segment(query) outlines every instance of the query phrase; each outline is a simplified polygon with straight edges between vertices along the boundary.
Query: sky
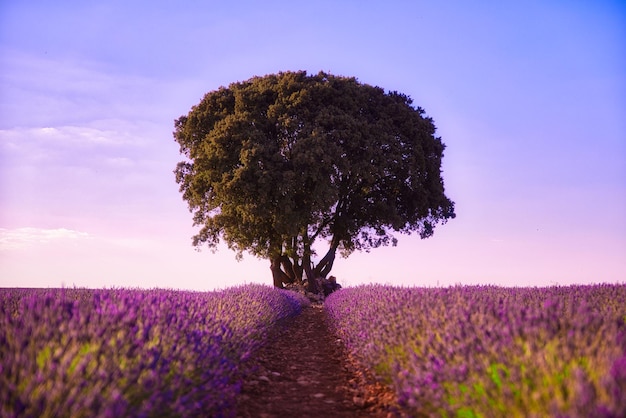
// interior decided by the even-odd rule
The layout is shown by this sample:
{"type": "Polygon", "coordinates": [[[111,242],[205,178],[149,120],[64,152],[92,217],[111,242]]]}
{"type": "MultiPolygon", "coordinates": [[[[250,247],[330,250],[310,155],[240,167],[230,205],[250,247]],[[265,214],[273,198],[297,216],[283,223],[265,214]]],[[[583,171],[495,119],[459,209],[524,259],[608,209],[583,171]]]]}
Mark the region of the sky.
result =
{"type": "Polygon", "coordinates": [[[505,286],[542,286],[626,282],[626,3],[620,0],[460,1],[193,1],[0,1],[0,287],[127,287],[214,290],[246,283],[272,283],[268,261],[246,255],[240,263],[225,246],[214,252],[192,248],[193,220],[180,194],[172,172],[182,157],[172,135],[175,119],[185,114],[208,92],[248,78],[289,70],[325,71],[407,94],[433,118],[446,148],[442,169],[447,194],[456,204],[457,218],[437,227],[431,239],[400,235],[397,247],[386,247],[337,259],[332,273],[343,286],[377,283],[404,286],[498,285],[505,286]]]}

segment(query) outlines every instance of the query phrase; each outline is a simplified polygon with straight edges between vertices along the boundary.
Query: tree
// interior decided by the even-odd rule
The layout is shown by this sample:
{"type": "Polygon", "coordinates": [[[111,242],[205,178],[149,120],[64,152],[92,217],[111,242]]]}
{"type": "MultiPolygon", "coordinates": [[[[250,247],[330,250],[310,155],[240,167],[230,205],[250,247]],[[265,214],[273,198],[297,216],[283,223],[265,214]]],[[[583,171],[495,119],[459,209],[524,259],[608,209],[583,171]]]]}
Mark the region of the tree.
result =
{"type": "Polygon", "coordinates": [[[194,225],[202,228],[193,238],[194,247],[206,244],[215,250],[221,239],[241,258],[244,251],[269,260],[275,286],[302,281],[304,277],[326,277],[332,268],[337,251],[346,258],[351,252],[397,243],[393,233],[419,233],[422,239],[431,236],[435,225],[455,217],[454,203],[445,196],[441,170],[441,161],[445,146],[435,132],[433,121],[406,95],[361,83],[355,78],[341,77],[322,72],[313,76],[301,71],[274,74],[234,83],[206,94],[199,104],[175,121],[174,137],[186,159],[175,168],[176,180],[193,216],[194,225]],[[328,250],[317,264],[313,264],[314,242],[327,242],[328,250]]]}

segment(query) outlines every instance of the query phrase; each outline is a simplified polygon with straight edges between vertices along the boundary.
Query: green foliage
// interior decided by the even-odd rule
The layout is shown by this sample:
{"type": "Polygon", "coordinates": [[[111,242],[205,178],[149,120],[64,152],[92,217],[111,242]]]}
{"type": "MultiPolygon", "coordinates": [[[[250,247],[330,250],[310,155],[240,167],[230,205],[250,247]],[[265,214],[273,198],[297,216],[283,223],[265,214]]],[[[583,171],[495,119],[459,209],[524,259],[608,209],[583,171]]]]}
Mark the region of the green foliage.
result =
{"type": "Polygon", "coordinates": [[[419,233],[422,239],[432,235],[434,226],[455,216],[453,203],[445,196],[441,172],[441,161],[445,146],[436,135],[433,121],[405,95],[360,83],[355,78],[339,77],[324,73],[309,75],[303,71],[257,77],[209,92],[188,114],[176,120],[174,136],[186,160],[179,163],[175,171],[176,180],[193,216],[194,225],[202,227],[192,240],[195,247],[205,244],[214,249],[221,239],[241,257],[244,250],[258,257],[275,259],[286,256],[292,260],[294,268],[286,273],[291,279],[310,264],[311,246],[317,238],[330,242],[331,259],[338,248],[346,256],[355,250],[366,250],[397,242],[391,232],[419,233]]]}

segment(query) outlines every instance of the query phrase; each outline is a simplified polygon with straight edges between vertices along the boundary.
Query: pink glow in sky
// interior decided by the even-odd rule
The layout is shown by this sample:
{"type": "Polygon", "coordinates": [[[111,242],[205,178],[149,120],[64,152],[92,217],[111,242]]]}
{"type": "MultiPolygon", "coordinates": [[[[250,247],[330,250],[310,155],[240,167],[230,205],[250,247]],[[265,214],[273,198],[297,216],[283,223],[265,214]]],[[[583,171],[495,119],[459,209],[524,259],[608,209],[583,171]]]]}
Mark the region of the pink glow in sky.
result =
{"type": "Polygon", "coordinates": [[[195,252],[191,246],[192,220],[171,173],[181,157],[171,135],[174,119],[187,112],[207,92],[235,81],[284,70],[326,71],[408,94],[433,118],[447,147],[443,168],[447,194],[456,204],[457,218],[438,228],[430,240],[401,236],[399,245],[337,259],[333,273],[345,285],[373,282],[406,285],[495,284],[509,286],[537,286],[626,281],[626,4],[620,0],[576,1],[551,0],[523,2],[342,1],[322,2],[247,1],[211,2],[108,1],[101,3],[77,1],[20,1],[0,3],[0,287],[158,287],[205,290],[252,282],[272,284],[268,262],[248,256],[240,263],[229,250],[195,252]]]}

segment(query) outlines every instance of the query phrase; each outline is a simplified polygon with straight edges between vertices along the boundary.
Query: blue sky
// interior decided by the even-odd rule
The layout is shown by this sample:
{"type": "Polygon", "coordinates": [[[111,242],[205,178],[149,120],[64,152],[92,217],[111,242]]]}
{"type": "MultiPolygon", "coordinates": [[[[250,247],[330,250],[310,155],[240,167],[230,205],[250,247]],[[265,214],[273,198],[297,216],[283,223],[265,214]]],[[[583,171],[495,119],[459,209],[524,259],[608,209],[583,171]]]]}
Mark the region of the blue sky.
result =
{"type": "Polygon", "coordinates": [[[228,249],[193,251],[191,217],[178,191],[172,171],[181,157],[171,135],[174,119],[186,113],[207,92],[235,81],[285,70],[327,71],[407,94],[433,118],[447,147],[442,168],[448,196],[456,202],[457,218],[438,228],[431,239],[401,236],[399,245],[336,260],[334,274],[347,286],[370,282],[426,286],[461,284],[542,285],[626,281],[626,4],[620,1],[450,1],[230,2],[64,1],[0,1],[0,286],[164,287],[205,290],[247,282],[272,283],[267,261],[247,256],[239,263],[228,249]]]}

